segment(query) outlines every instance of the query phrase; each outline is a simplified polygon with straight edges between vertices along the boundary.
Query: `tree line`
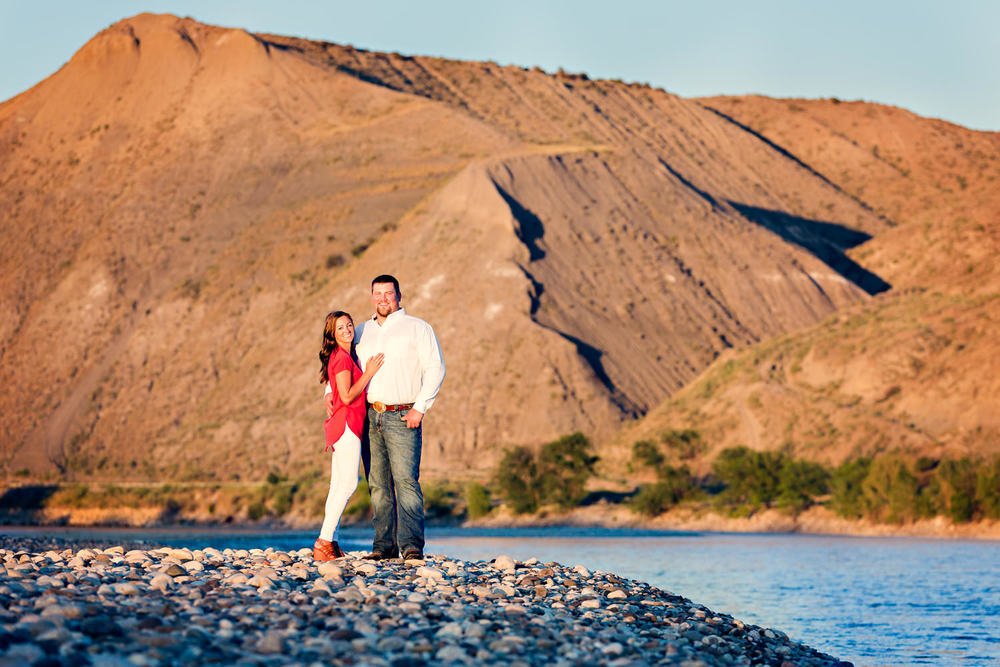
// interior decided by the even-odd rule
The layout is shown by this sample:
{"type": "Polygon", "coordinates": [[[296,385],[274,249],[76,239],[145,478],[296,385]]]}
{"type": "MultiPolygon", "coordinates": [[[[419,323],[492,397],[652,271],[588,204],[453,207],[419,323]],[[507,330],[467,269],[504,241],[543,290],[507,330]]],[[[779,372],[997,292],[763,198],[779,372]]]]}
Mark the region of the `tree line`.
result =
{"type": "MultiPolygon", "coordinates": [[[[832,467],[776,451],[757,451],[744,446],[728,448],[719,453],[707,474],[695,475],[687,464],[707,449],[699,433],[693,430],[670,430],[657,441],[643,440],[633,444],[629,469],[653,471],[657,481],[641,485],[628,501],[635,512],[652,517],[682,504],[703,505],[707,503],[732,516],[748,515],[765,508],[777,508],[795,515],[816,504],[824,504],[841,517],[888,523],[904,523],[942,515],[957,523],[1000,518],[1000,454],[985,459],[909,457],[894,452],[853,459],[832,467]]],[[[515,513],[531,513],[548,504],[566,509],[576,506],[587,497],[586,486],[598,461],[587,438],[579,432],[546,444],[536,453],[525,447],[509,448],[495,470],[492,486],[515,513]]],[[[483,487],[476,485],[478,515],[489,510],[483,503],[483,487]]]]}

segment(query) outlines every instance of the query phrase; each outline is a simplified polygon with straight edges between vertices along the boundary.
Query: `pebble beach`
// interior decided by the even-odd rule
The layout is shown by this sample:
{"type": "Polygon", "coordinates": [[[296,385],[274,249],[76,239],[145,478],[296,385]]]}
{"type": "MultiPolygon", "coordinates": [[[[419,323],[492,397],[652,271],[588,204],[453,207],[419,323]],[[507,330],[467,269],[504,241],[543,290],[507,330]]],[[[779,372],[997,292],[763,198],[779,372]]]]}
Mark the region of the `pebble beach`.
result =
{"type": "Polygon", "coordinates": [[[246,665],[314,664],[407,666],[481,664],[526,665],[773,665],[778,666],[851,665],[790,639],[780,631],[750,625],[653,586],[607,573],[532,559],[519,562],[501,554],[489,562],[471,562],[428,554],[423,560],[366,561],[358,551],[331,562],[315,563],[310,549],[283,551],[268,549],[191,549],[133,544],[86,543],[0,536],[0,665],[99,665],[118,666],[216,663],[246,665]]]}

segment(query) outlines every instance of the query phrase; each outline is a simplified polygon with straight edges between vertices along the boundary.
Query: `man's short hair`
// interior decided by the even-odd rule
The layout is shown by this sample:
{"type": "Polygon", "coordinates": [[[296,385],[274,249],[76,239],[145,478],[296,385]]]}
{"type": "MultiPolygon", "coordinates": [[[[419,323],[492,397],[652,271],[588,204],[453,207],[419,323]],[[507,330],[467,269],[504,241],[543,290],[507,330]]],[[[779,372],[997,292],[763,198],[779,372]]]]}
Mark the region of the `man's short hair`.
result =
{"type": "Polygon", "coordinates": [[[372,281],[371,285],[373,290],[375,284],[380,283],[392,283],[395,289],[397,295],[401,295],[401,293],[398,280],[394,276],[387,274],[383,274],[375,277],[372,281]]]}

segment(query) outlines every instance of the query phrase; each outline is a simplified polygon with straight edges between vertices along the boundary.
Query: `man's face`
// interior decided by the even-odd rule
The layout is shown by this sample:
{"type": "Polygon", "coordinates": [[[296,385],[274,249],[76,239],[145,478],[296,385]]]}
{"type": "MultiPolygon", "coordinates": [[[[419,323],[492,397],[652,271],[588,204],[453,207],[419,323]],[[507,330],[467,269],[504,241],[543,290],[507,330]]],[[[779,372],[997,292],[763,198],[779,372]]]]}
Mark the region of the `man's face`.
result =
{"type": "Polygon", "coordinates": [[[400,296],[392,283],[375,283],[372,287],[372,302],[375,310],[379,317],[385,317],[399,309],[399,300],[400,296]]]}

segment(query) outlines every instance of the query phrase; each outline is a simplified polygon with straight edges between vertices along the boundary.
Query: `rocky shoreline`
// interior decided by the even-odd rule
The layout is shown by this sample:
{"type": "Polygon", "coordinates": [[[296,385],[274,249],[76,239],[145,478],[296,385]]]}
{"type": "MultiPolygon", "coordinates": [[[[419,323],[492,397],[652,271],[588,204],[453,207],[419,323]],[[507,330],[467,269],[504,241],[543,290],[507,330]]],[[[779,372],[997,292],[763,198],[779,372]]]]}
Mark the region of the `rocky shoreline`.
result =
{"type": "Polygon", "coordinates": [[[357,664],[401,667],[427,664],[686,665],[850,665],[791,640],[781,632],[750,625],[644,583],[586,569],[499,556],[490,562],[469,562],[430,555],[424,560],[370,562],[357,551],[330,563],[314,563],[310,551],[154,548],[148,545],[65,542],[54,538],[0,538],[0,665],[137,665],[211,663],[254,665],[305,664],[357,664]]]}

